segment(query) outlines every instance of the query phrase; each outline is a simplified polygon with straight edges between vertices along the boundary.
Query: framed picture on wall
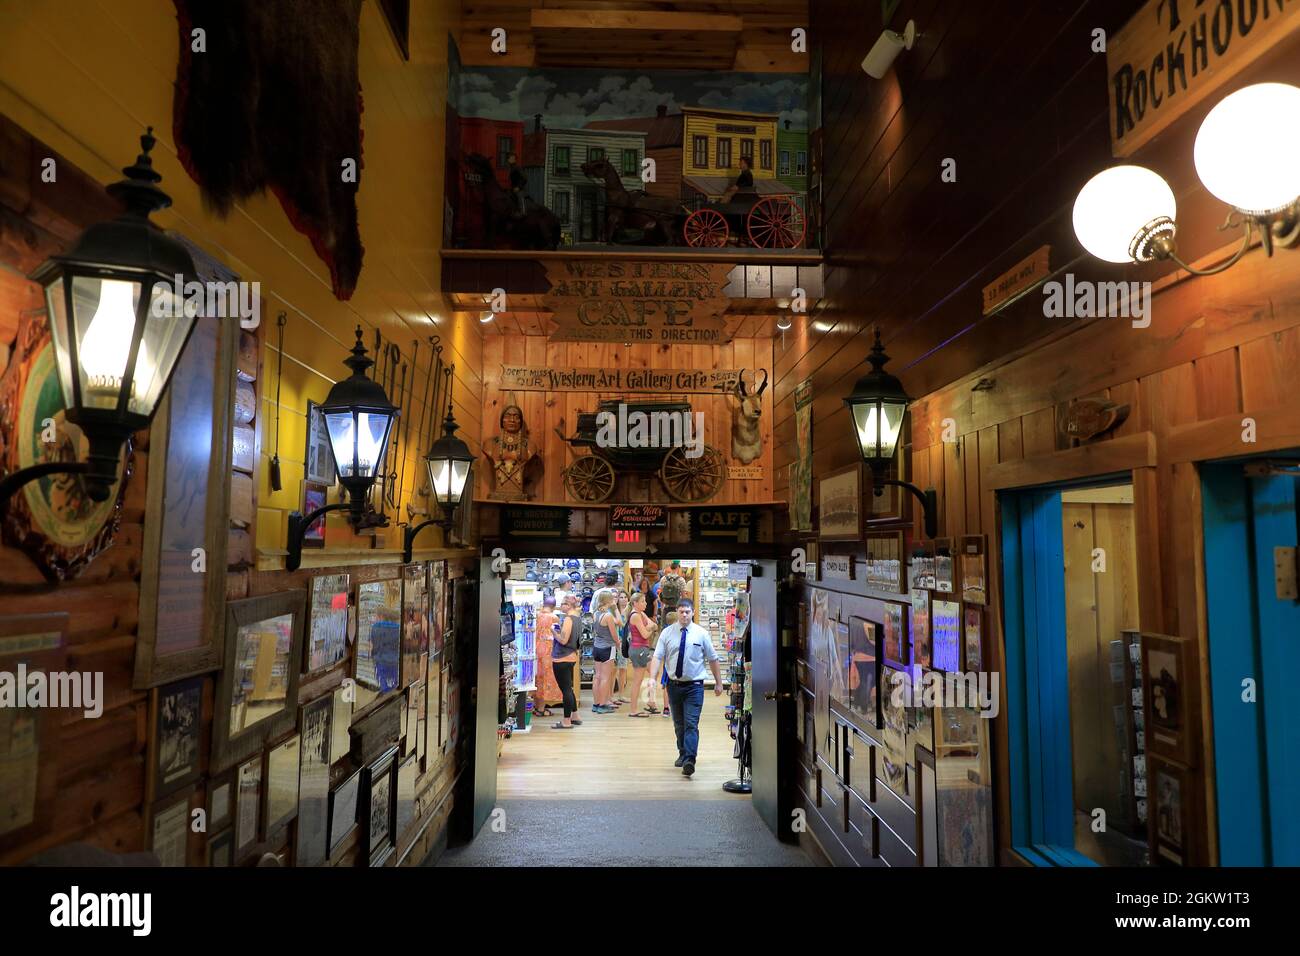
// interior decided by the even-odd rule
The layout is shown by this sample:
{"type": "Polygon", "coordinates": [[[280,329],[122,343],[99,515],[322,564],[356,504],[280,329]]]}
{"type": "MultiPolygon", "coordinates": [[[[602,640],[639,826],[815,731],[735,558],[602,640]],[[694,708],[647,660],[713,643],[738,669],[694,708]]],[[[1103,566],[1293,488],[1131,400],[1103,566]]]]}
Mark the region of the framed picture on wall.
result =
{"type": "Polygon", "coordinates": [[[358,769],[349,776],[329,793],[329,816],[328,852],[331,857],[346,837],[350,835],[356,827],[362,770],[358,769]]]}
{"type": "Polygon", "coordinates": [[[966,607],[964,614],[964,669],[969,672],[982,670],[983,656],[982,648],[983,640],[983,610],[978,607],[966,607]]]}
{"type": "Polygon", "coordinates": [[[1149,829],[1153,854],[1158,862],[1186,865],[1188,856],[1187,849],[1190,819],[1189,808],[1194,796],[1194,782],[1191,770],[1181,765],[1150,754],[1147,761],[1149,788],[1149,829]]]}
{"type": "Polygon", "coordinates": [[[261,816],[263,765],[261,754],[239,765],[236,773],[235,852],[236,860],[240,859],[258,843],[261,816]]]}
{"type": "Polygon", "coordinates": [[[941,593],[950,594],[954,592],[954,558],[951,538],[941,538],[934,541],[934,590],[941,593]]]}
{"type": "Polygon", "coordinates": [[[874,622],[858,617],[850,617],[850,656],[849,687],[851,711],[872,727],[878,729],[880,725],[880,711],[878,693],[880,661],[878,633],[878,627],[874,622]]]}
{"type": "Polygon", "coordinates": [[[357,629],[354,668],[354,677],[358,685],[385,694],[398,688],[400,680],[401,623],[401,598],[402,586],[399,578],[360,584],[357,590],[357,629]]]}
{"type": "Polygon", "coordinates": [[[819,530],[818,535],[821,540],[861,541],[863,532],[862,499],[862,465],[858,463],[831,473],[822,478],[818,484],[819,530]]]}
{"type": "Polygon", "coordinates": [[[296,817],[298,810],[301,745],[300,735],[296,734],[266,750],[265,795],[266,806],[264,830],[268,838],[296,817]]]}
{"type": "Polygon", "coordinates": [[[310,594],[310,613],[305,665],[306,673],[312,673],[333,666],[346,658],[348,651],[348,636],[350,575],[346,574],[318,575],[311,579],[310,594]]]}
{"type": "Polygon", "coordinates": [[[883,634],[882,657],[885,662],[901,668],[910,662],[908,630],[907,626],[908,618],[906,608],[903,604],[884,603],[883,608],[883,634]]]}
{"type": "Polygon", "coordinates": [[[306,446],[304,454],[305,469],[304,474],[306,483],[323,486],[327,491],[334,486],[337,476],[333,453],[321,406],[314,401],[308,400],[306,420],[306,446]]]}
{"type": "Polygon", "coordinates": [[[190,812],[195,793],[191,790],[162,800],[150,808],[148,829],[149,837],[149,849],[158,857],[163,867],[185,867],[189,862],[190,812]]]}
{"type": "Polygon", "coordinates": [[[911,594],[911,616],[912,664],[924,667],[931,667],[931,642],[930,593],[926,590],[914,590],[911,594]]]}
{"type": "Polygon", "coordinates": [[[234,863],[234,831],[228,828],[216,833],[208,839],[206,849],[206,863],[208,867],[232,867],[234,863]]]}
{"type": "Polygon", "coordinates": [[[1147,752],[1179,761],[1188,766],[1194,766],[1194,739],[1196,735],[1192,709],[1195,680],[1193,645],[1189,639],[1143,632],[1141,639],[1142,682],[1145,707],[1145,739],[1147,752]]]}
{"type": "Polygon", "coordinates": [[[226,771],[207,780],[207,827],[210,834],[229,826],[232,821],[232,812],[235,805],[236,787],[234,771],[226,771]]]}
{"type": "Polygon", "coordinates": [[[864,578],[868,588],[896,594],[906,593],[906,561],[904,532],[900,531],[868,532],[865,536],[866,556],[864,570],[864,578]]]}
{"type": "Polygon", "coordinates": [[[362,770],[361,791],[358,818],[362,826],[362,855],[372,867],[383,866],[395,848],[395,787],[397,748],[392,747],[362,770]]]}
{"type": "MultiPolygon", "coordinates": [[[[61,712],[53,708],[0,706],[0,850],[25,843],[42,835],[49,829],[56,801],[58,734],[61,712]]],[[[0,617],[0,671],[16,674],[21,666],[28,674],[66,672],[65,637],[70,616],[66,612],[0,617]]]]}
{"type": "Polygon", "coordinates": [[[907,712],[902,700],[902,695],[894,692],[900,689],[901,682],[907,680],[906,671],[890,665],[887,660],[881,672],[881,680],[878,694],[881,708],[881,747],[878,751],[879,757],[876,770],[877,778],[883,782],[900,797],[905,796],[906,759],[906,742],[908,726],[907,712]]]}
{"type": "Polygon", "coordinates": [[[429,606],[428,573],[425,564],[417,563],[404,566],[402,572],[402,616],[401,685],[408,686],[424,679],[424,668],[422,664],[422,654],[428,651],[429,606]]]}
{"type": "Polygon", "coordinates": [[[969,604],[987,604],[986,539],[984,535],[964,535],[959,540],[959,559],[960,581],[962,600],[969,604]]]}
{"type": "Polygon", "coordinates": [[[197,782],[200,776],[200,759],[204,682],[203,677],[193,677],[151,691],[152,724],[154,731],[150,742],[151,756],[151,787],[154,800],[197,782]]]}
{"type": "MultiPolygon", "coordinates": [[[[326,505],[328,500],[328,486],[304,480],[301,484],[301,513],[305,515],[326,505]]],[[[321,516],[309,526],[303,536],[302,545],[306,548],[325,548],[326,516],[321,516]]]]}
{"type": "Polygon", "coordinates": [[[305,626],[306,590],[290,590],[228,603],[226,615],[225,665],[219,678],[213,721],[213,764],[219,771],[261,750],[266,742],[294,729],[305,626]]]}
{"type": "Polygon", "coordinates": [[[934,600],[931,609],[932,653],[932,665],[935,669],[947,672],[956,672],[962,669],[963,656],[961,606],[959,602],[943,600],[934,600]]]}

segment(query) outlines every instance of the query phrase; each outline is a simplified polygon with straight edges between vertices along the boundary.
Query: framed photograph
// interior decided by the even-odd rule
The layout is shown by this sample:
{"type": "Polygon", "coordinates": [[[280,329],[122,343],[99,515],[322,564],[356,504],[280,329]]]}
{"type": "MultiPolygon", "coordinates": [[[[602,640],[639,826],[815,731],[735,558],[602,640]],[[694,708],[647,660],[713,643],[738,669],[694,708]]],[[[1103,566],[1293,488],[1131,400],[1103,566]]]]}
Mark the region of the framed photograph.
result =
{"type": "MultiPolygon", "coordinates": [[[[906,753],[913,758],[918,747],[933,753],[935,748],[934,719],[933,708],[924,706],[907,707],[907,728],[906,753]]],[[[920,687],[913,687],[914,693],[919,697],[920,687]]]]}
{"type": "Polygon", "coordinates": [[[880,710],[878,694],[880,660],[878,650],[878,629],[875,623],[859,617],[851,617],[849,626],[850,634],[850,667],[848,679],[851,711],[871,727],[880,729],[880,710]]]}
{"type": "Polygon", "coordinates": [[[329,757],[332,765],[347,756],[351,749],[351,737],[349,731],[354,706],[350,689],[344,685],[334,689],[331,698],[331,708],[329,757]]]}
{"type": "Polygon", "coordinates": [[[1145,707],[1145,740],[1148,753],[1176,760],[1188,766],[1194,766],[1194,749],[1196,733],[1192,695],[1195,686],[1194,656],[1192,642],[1185,638],[1155,634],[1143,633],[1141,639],[1142,690],[1145,707]]]}
{"type": "Polygon", "coordinates": [[[988,600],[987,583],[986,540],[985,535],[964,535],[959,540],[959,557],[962,600],[969,604],[986,605],[988,600]]]}
{"type": "Polygon", "coordinates": [[[943,866],[984,867],[994,865],[992,787],[972,780],[968,775],[940,774],[936,781],[936,805],[938,852],[938,865],[943,866]]]}
{"type": "Polygon", "coordinates": [[[878,693],[881,709],[881,738],[882,747],[878,750],[877,777],[900,797],[906,797],[906,744],[908,725],[907,711],[903,704],[900,683],[907,679],[906,671],[895,667],[886,661],[881,673],[881,685],[878,693]]]}
{"type": "Polygon", "coordinates": [[[919,865],[927,867],[937,867],[939,863],[936,802],[937,780],[934,754],[919,748],[916,752],[915,771],[919,783],[916,801],[916,809],[919,865]]]}
{"type": "Polygon", "coordinates": [[[934,546],[934,573],[935,577],[933,589],[938,592],[949,594],[954,593],[954,559],[952,551],[952,539],[948,538],[935,539],[934,546]]]}
{"type": "Polygon", "coordinates": [[[287,739],[270,747],[266,752],[265,791],[266,814],[264,828],[267,838],[295,818],[298,808],[301,741],[300,735],[295,734],[287,739]]]}
{"type": "Polygon", "coordinates": [[[261,818],[263,766],[262,758],[260,754],[238,766],[236,776],[235,859],[240,859],[258,843],[260,832],[259,827],[261,818]]]}
{"type": "MultiPolygon", "coordinates": [[[[56,802],[59,711],[50,707],[0,707],[0,851],[31,841],[48,831],[56,802]]],[[[21,666],[28,674],[66,672],[65,637],[70,616],[66,612],[0,617],[0,670],[15,674],[21,666]]]]}
{"type": "Polygon", "coordinates": [[[830,634],[829,643],[831,655],[828,663],[831,679],[831,697],[845,708],[851,707],[849,689],[849,675],[852,665],[850,654],[850,628],[848,623],[833,620],[830,624],[830,634]]]}
{"type": "Polygon", "coordinates": [[[185,867],[189,861],[188,849],[190,830],[190,804],[194,794],[190,791],[162,801],[151,808],[149,827],[149,849],[158,857],[163,867],[185,867]]]}
{"type": "Polygon", "coordinates": [[[863,576],[868,588],[893,594],[906,593],[906,564],[904,546],[904,531],[868,532],[865,536],[866,555],[863,576]]]}
{"type": "Polygon", "coordinates": [[[295,866],[315,866],[325,863],[328,854],[329,788],[331,757],[331,721],[333,713],[333,699],[325,695],[305,705],[300,709],[299,724],[302,741],[299,770],[298,819],[295,836],[295,866]]]}
{"type": "Polygon", "coordinates": [[[421,654],[427,654],[429,647],[429,607],[428,572],[424,564],[410,564],[402,568],[402,615],[401,686],[407,686],[424,679],[424,670],[421,664],[421,654]]]}
{"type": "Polygon", "coordinates": [[[861,541],[863,532],[862,497],[862,465],[858,463],[836,471],[822,478],[818,485],[819,525],[818,537],[822,540],[861,541]]]}
{"type": "Polygon", "coordinates": [[[395,849],[395,816],[397,747],[392,747],[362,770],[361,793],[358,817],[362,826],[362,854],[372,867],[382,866],[395,849]]]}
{"type": "Polygon", "coordinates": [[[207,829],[210,834],[230,826],[233,819],[232,813],[235,803],[235,774],[229,770],[209,779],[207,783],[207,829]]]}
{"type": "Polygon", "coordinates": [[[228,828],[212,835],[208,840],[206,847],[206,863],[208,867],[234,867],[234,834],[232,829],[228,828]]]}
{"type": "Polygon", "coordinates": [[[302,660],[306,591],[290,590],[228,603],[226,617],[225,666],[220,675],[213,724],[213,765],[219,771],[261,750],[266,742],[292,730],[296,716],[300,664],[302,660]]]}
{"type": "Polygon", "coordinates": [[[959,602],[944,600],[933,600],[931,610],[932,652],[932,666],[938,670],[948,672],[959,672],[962,668],[963,656],[961,606],[959,602]]]}
{"type": "MultiPolygon", "coordinates": [[[[306,515],[328,503],[329,487],[304,480],[301,484],[301,513],[306,515]]],[[[303,536],[302,543],[303,548],[325,548],[326,516],[322,515],[308,527],[303,536]]]]}
{"type": "Polygon", "coordinates": [[[921,541],[913,543],[912,556],[912,576],[910,590],[934,590],[937,582],[935,555],[935,545],[933,541],[921,541]]]}
{"type": "MultiPolygon", "coordinates": [[[[152,517],[144,525],[139,578],[139,614],[132,686],[138,689],[151,688],[215,670],[222,666],[223,614],[231,505],[233,416],[240,324],[206,316],[197,321],[150,427],[145,513],[152,517]],[[204,548],[207,573],[195,573],[193,548],[204,548]]],[[[200,279],[227,282],[239,277],[190,245],[200,279]]]]}
{"type": "Polygon", "coordinates": [[[362,770],[358,769],[329,793],[329,818],[328,851],[331,858],[342,842],[357,827],[362,770]]]}
{"type": "Polygon", "coordinates": [[[885,603],[884,608],[882,657],[885,662],[900,668],[907,666],[910,660],[909,648],[910,644],[907,626],[908,617],[906,607],[901,604],[885,603]]]}
{"type": "Polygon", "coordinates": [[[324,417],[321,411],[321,406],[308,399],[306,421],[306,446],[304,454],[305,470],[305,482],[325,487],[326,493],[336,482],[337,474],[331,445],[324,417]]]}
{"type": "Polygon", "coordinates": [[[155,730],[150,743],[152,754],[151,765],[152,792],[155,800],[196,782],[200,776],[200,753],[204,681],[203,677],[193,677],[151,691],[152,724],[155,730]]]}
{"type": "Polygon", "coordinates": [[[911,616],[912,664],[923,667],[931,667],[930,593],[926,590],[914,590],[911,594],[911,616]]]}
{"type": "Polygon", "coordinates": [[[432,561],[427,564],[428,618],[428,639],[426,649],[431,658],[439,656],[443,652],[447,630],[449,594],[446,561],[432,561]]]}
{"type": "Polygon", "coordinates": [[[416,781],[420,771],[418,757],[413,753],[399,765],[397,772],[397,784],[395,814],[395,839],[399,841],[415,821],[416,781]]]}
{"type": "Polygon", "coordinates": [[[979,607],[966,607],[964,614],[964,664],[966,672],[977,672],[982,670],[983,655],[982,650],[983,618],[983,610],[979,607]]]}
{"type": "Polygon", "coordinates": [[[348,653],[348,639],[350,575],[346,574],[318,575],[311,579],[309,628],[306,643],[305,671],[309,674],[333,666],[346,658],[348,653]]]}
{"type": "Polygon", "coordinates": [[[1194,798],[1192,773],[1188,768],[1151,754],[1148,758],[1148,776],[1150,797],[1149,826],[1154,858],[1159,862],[1186,865],[1190,818],[1189,805],[1194,798]]]}
{"type": "Polygon", "coordinates": [[[801,661],[808,661],[808,603],[800,601],[798,609],[798,620],[796,634],[796,657],[801,661]]]}
{"type": "Polygon", "coordinates": [[[396,690],[400,683],[401,619],[401,601],[402,583],[400,578],[360,584],[357,590],[357,635],[353,675],[358,685],[383,694],[396,690]]]}

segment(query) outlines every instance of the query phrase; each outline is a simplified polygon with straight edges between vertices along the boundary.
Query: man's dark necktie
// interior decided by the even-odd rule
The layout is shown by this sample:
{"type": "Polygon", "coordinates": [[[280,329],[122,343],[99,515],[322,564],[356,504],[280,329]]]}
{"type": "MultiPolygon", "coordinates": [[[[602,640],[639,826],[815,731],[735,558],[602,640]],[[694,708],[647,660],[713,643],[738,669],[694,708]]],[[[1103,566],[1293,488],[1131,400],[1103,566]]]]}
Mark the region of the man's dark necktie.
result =
{"type": "Polygon", "coordinates": [[[686,644],[687,634],[687,630],[679,625],[681,633],[681,638],[675,671],[675,678],[681,679],[683,675],[683,667],[686,644]]]}

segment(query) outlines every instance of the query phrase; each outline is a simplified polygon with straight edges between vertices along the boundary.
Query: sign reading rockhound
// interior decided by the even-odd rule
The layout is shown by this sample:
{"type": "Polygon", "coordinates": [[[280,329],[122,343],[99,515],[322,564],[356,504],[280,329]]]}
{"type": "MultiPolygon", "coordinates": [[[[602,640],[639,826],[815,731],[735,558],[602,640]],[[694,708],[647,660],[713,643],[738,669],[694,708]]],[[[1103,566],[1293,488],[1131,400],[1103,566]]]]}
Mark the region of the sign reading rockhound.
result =
{"type": "Polygon", "coordinates": [[[731,300],[723,292],[733,266],[722,263],[651,261],[614,261],[562,259],[545,262],[550,290],[542,297],[543,306],[551,311],[556,327],[548,339],[553,342],[645,343],[675,345],[724,345],[732,339],[723,315],[731,300]]]}
{"type": "Polygon", "coordinates": [[[1149,0],[1108,43],[1107,58],[1110,128],[1113,155],[1127,157],[1214,92],[1283,39],[1300,30],[1300,0],[1149,0]]]}
{"type": "Polygon", "coordinates": [[[734,391],[740,373],[738,369],[695,370],[689,369],[563,368],[503,365],[499,387],[506,390],[560,392],[634,392],[690,394],[714,394],[734,391]]]}

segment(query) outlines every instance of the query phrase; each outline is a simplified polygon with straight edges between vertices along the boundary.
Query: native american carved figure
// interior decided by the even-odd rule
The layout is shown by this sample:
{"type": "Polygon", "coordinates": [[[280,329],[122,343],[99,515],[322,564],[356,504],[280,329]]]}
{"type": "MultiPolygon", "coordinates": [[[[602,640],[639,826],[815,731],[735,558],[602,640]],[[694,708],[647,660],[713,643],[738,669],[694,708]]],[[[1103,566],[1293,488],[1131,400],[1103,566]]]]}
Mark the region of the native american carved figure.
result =
{"type": "Polygon", "coordinates": [[[486,443],[484,453],[493,466],[493,489],[489,497],[499,500],[528,500],[526,473],[531,462],[540,461],[540,457],[532,448],[522,410],[517,405],[509,405],[503,410],[499,420],[500,432],[486,443]]]}

